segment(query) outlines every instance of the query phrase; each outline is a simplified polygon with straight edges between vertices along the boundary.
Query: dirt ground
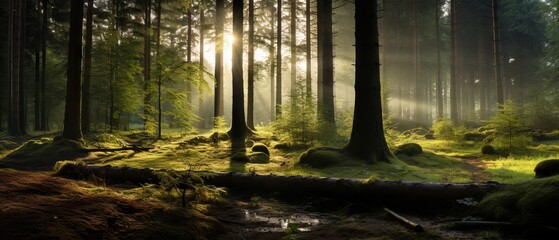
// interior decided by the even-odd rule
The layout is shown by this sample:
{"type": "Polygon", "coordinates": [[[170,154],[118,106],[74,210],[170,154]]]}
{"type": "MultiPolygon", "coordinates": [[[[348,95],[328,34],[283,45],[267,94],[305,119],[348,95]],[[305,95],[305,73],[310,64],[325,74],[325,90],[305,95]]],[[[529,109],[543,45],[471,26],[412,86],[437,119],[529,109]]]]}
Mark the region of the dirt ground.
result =
{"type": "MultiPolygon", "coordinates": [[[[50,176],[49,174],[36,172],[26,172],[7,169],[0,169],[0,239],[143,239],[155,239],[161,229],[151,227],[155,225],[159,226],[176,221],[165,216],[170,215],[177,216],[178,220],[191,217],[186,213],[177,215],[164,207],[151,202],[126,199],[121,197],[104,194],[94,194],[87,192],[87,188],[92,188],[96,186],[79,181],[50,176]]],[[[172,233],[176,235],[191,236],[184,239],[202,239],[211,234],[199,234],[200,238],[194,236],[192,226],[184,226],[184,230],[172,233]]],[[[203,219],[199,220],[212,223],[211,219],[203,219]]],[[[178,226],[184,224],[173,222],[178,226]]]]}

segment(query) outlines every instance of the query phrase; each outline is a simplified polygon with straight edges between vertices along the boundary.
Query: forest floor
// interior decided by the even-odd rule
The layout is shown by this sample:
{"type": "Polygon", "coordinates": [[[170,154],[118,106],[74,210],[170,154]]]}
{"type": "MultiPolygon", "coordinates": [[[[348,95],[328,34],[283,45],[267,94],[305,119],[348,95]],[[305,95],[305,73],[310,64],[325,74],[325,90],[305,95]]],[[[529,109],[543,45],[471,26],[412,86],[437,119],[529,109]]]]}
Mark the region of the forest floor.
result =
{"type": "MultiPolygon", "coordinates": [[[[0,234],[0,239],[35,239],[39,238],[86,239],[122,239],[143,238],[174,239],[178,238],[195,239],[423,239],[516,239],[517,235],[508,235],[495,229],[488,229],[476,231],[455,231],[447,228],[446,220],[467,217],[455,212],[416,212],[398,208],[399,213],[420,224],[427,230],[423,233],[417,233],[404,227],[392,219],[379,207],[359,206],[349,203],[312,199],[280,200],[274,196],[249,195],[232,192],[225,198],[225,203],[210,206],[206,211],[185,210],[175,205],[131,194],[119,186],[106,186],[102,183],[70,180],[52,176],[52,164],[59,160],[77,160],[92,164],[108,164],[118,166],[269,173],[292,175],[296,174],[341,177],[371,178],[393,180],[453,182],[482,182],[500,180],[515,182],[533,178],[531,172],[535,164],[543,159],[558,156],[558,146],[554,143],[534,147],[537,157],[521,155],[506,157],[475,154],[479,146],[472,144],[465,148],[453,144],[413,139],[423,145],[426,152],[416,157],[399,156],[399,161],[392,164],[371,165],[354,162],[328,169],[311,169],[296,165],[296,159],[304,149],[283,150],[270,147],[271,161],[267,164],[240,164],[227,160],[231,154],[228,141],[222,141],[218,145],[189,142],[194,136],[179,136],[156,142],[142,143],[154,149],[140,152],[126,151],[91,153],[84,157],[68,154],[41,152],[37,154],[13,154],[23,148],[24,143],[31,149],[40,149],[52,141],[51,135],[30,139],[0,139],[0,226],[4,227],[0,234]],[[47,164],[32,165],[38,161],[47,164]]],[[[92,136],[86,140],[92,148],[116,148],[142,139],[141,135],[134,133],[120,136],[104,134],[92,136]]],[[[263,138],[262,142],[269,146],[278,144],[272,140],[263,138]]]]}

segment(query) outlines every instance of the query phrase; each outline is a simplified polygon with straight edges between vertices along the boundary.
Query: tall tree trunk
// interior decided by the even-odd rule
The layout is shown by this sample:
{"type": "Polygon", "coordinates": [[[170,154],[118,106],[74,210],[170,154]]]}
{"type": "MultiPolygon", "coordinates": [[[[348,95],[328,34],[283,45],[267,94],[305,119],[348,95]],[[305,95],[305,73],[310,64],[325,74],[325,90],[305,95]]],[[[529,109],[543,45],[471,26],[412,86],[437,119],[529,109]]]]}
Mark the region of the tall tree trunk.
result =
{"type": "Polygon", "coordinates": [[[233,0],[233,38],[237,40],[233,42],[232,65],[233,89],[232,118],[232,126],[228,133],[232,140],[233,141],[244,140],[249,132],[251,132],[248,128],[245,121],[243,75],[243,4],[243,0],[233,0]]]}
{"type": "Polygon", "coordinates": [[[157,19],[156,42],[156,60],[158,79],[158,90],[157,88],[158,94],[158,118],[157,135],[157,139],[161,139],[162,135],[162,102],[161,98],[162,92],[162,67],[160,61],[161,61],[160,56],[160,48],[161,38],[160,40],[161,32],[161,11],[162,13],[161,2],[163,0],[157,0],[157,19]]]}
{"type": "Polygon", "coordinates": [[[312,54],[311,41],[311,6],[311,2],[310,0],[306,0],[305,4],[306,30],[306,99],[307,103],[305,104],[311,104],[312,94],[312,59],[311,52],[312,54]]]}
{"type": "Polygon", "coordinates": [[[223,47],[224,43],[223,38],[224,23],[225,13],[224,4],[224,0],[216,0],[216,11],[215,34],[215,41],[216,45],[215,54],[215,73],[214,71],[215,79],[215,90],[214,94],[215,98],[214,107],[214,118],[223,117],[224,113],[224,109],[223,105],[224,101],[223,88],[223,47]]]}
{"type": "Polygon", "coordinates": [[[500,33],[498,19],[498,0],[492,0],[492,15],[493,37],[493,51],[494,49],[493,59],[495,68],[494,69],[494,80],[496,84],[497,98],[497,103],[500,109],[504,103],[503,84],[501,73],[501,63],[500,40],[500,33]]]}
{"type": "Polygon", "coordinates": [[[335,134],[334,90],[333,67],[333,52],[332,29],[332,0],[325,0],[317,2],[318,34],[318,76],[319,86],[322,90],[321,98],[318,99],[318,110],[320,118],[324,123],[323,129],[332,132],[326,135],[335,134]]]}
{"type": "Polygon", "coordinates": [[[9,29],[10,37],[9,41],[10,61],[10,65],[9,69],[10,73],[10,91],[8,133],[12,136],[21,136],[20,119],[20,104],[22,104],[20,101],[20,73],[21,75],[20,65],[22,65],[21,46],[21,42],[25,40],[22,37],[23,26],[22,25],[24,9],[22,5],[24,1],[10,1],[9,14],[9,29]]]}
{"type": "Polygon", "coordinates": [[[71,8],[70,29],[68,51],[67,87],[65,113],[64,122],[63,137],[67,139],[78,140],[82,138],[80,114],[81,88],[81,64],[82,42],[83,8],[84,0],[73,0],[71,3],[71,8]]]}
{"type": "Polygon", "coordinates": [[[82,131],[85,135],[90,132],[90,91],[91,71],[92,65],[91,61],[92,53],[92,32],[93,0],[88,0],[87,4],[86,23],[86,29],[84,57],[84,72],[83,76],[82,97],[82,110],[81,115],[82,127],[82,131]]]}
{"type": "Polygon", "coordinates": [[[247,125],[250,129],[255,130],[254,121],[254,0],[249,0],[248,13],[248,25],[249,23],[248,32],[248,71],[247,75],[248,75],[247,108],[247,125]]]}
{"type": "Polygon", "coordinates": [[[35,34],[36,38],[35,51],[35,76],[34,89],[34,131],[40,131],[41,114],[40,116],[41,111],[40,106],[40,74],[41,76],[40,70],[41,62],[40,64],[41,56],[40,58],[41,50],[40,44],[36,44],[41,40],[41,1],[38,0],[36,4],[36,18],[35,22],[36,24],[36,30],[35,34]]]}
{"type": "Polygon", "coordinates": [[[152,104],[151,69],[151,10],[152,6],[151,4],[151,0],[146,0],[145,4],[144,15],[144,70],[144,92],[145,96],[144,101],[144,130],[148,130],[149,125],[152,120],[152,104]]]}
{"type": "MultiPolygon", "coordinates": [[[[199,31],[200,36],[199,51],[200,74],[199,78],[201,82],[205,82],[204,73],[205,67],[204,69],[205,56],[204,52],[205,48],[205,20],[205,4],[203,0],[199,6],[200,16],[200,27],[199,31]]],[[[198,107],[200,120],[199,125],[199,129],[204,129],[206,120],[205,115],[205,107],[204,94],[200,89],[199,96],[199,102],[198,107]]]]}
{"type": "Polygon", "coordinates": [[[21,1],[22,10],[21,27],[21,44],[20,48],[19,83],[19,125],[19,131],[21,135],[25,135],[26,133],[27,118],[26,114],[25,81],[26,66],[25,62],[26,58],[25,59],[28,38],[27,37],[27,15],[28,17],[27,1],[21,1]]]}
{"type": "Polygon", "coordinates": [[[388,78],[386,69],[387,63],[386,52],[388,47],[387,34],[387,17],[386,0],[381,0],[382,22],[382,33],[381,35],[382,39],[381,44],[382,42],[381,65],[381,88],[382,106],[383,112],[387,117],[389,113],[389,106],[388,108],[389,103],[388,84],[388,78]]]}
{"type": "Polygon", "coordinates": [[[276,18],[275,17],[275,10],[273,6],[271,8],[271,19],[270,42],[269,51],[270,73],[270,122],[273,122],[275,119],[276,105],[275,100],[275,73],[276,69],[275,54],[275,34],[276,34],[275,30],[275,26],[274,22],[276,18]]]}
{"type": "Polygon", "coordinates": [[[435,20],[436,42],[436,69],[437,73],[436,86],[436,94],[437,110],[436,115],[437,113],[437,118],[442,118],[444,114],[443,105],[442,85],[441,70],[441,53],[440,30],[440,7],[439,0],[435,0],[435,20]]]}
{"type": "Polygon", "coordinates": [[[46,48],[46,41],[48,30],[48,0],[42,0],[43,13],[42,14],[42,32],[41,43],[42,51],[41,82],[41,95],[40,93],[41,99],[41,130],[49,130],[48,123],[47,98],[46,100],[46,57],[47,53],[46,48]]]}
{"type": "Polygon", "coordinates": [[[277,42],[276,53],[276,65],[277,63],[276,70],[276,103],[275,107],[276,117],[278,117],[281,115],[282,95],[282,0],[277,0],[277,39],[276,44],[277,42]]]}
{"type": "Polygon", "coordinates": [[[451,0],[450,3],[451,32],[450,35],[451,46],[450,50],[451,56],[450,55],[451,60],[450,69],[450,118],[454,123],[458,123],[458,111],[457,100],[458,96],[456,82],[457,82],[456,75],[456,26],[456,0],[451,0]]]}
{"type": "Polygon", "coordinates": [[[389,162],[392,157],[385,139],[384,134],[381,99],[379,51],[377,16],[377,6],[376,1],[364,0],[355,0],[355,41],[356,45],[355,50],[356,54],[355,77],[355,105],[352,131],[349,143],[344,147],[344,152],[350,155],[368,162],[389,162]]]}
{"type": "Polygon", "coordinates": [[[413,20],[414,24],[413,29],[414,38],[413,36],[414,50],[414,99],[414,117],[413,119],[419,123],[424,123],[423,114],[423,92],[421,80],[421,72],[420,68],[421,62],[420,58],[419,37],[419,32],[418,9],[418,5],[417,0],[413,0],[413,20]]]}
{"type": "MultiPolygon", "coordinates": [[[[187,62],[190,63],[192,62],[192,46],[194,41],[193,38],[193,32],[192,27],[193,23],[192,10],[192,5],[189,5],[188,8],[186,15],[187,15],[187,22],[188,20],[187,29],[187,38],[188,36],[187,43],[187,62]]],[[[187,95],[186,93],[187,99],[187,111],[191,111],[192,99],[193,92],[192,87],[193,87],[193,83],[187,82],[186,86],[187,88],[187,95]]]]}
{"type": "Polygon", "coordinates": [[[297,0],[290,0],[290,66],[290,76],[291,82],[290,86],[291,90],[291,105],[297,104],[294,101],[297,89],[297,64],[296,66],[297,60],[297,49],[296,36],[297,18],[296,14],[297,6],[297,0]]]}
{"type": "MultiPolygon", "coordinates": [[[[396,24],[395,22],[396,28],[396,39],[395,41],[397,46],[396,57],[396,69],[401,69],[401,45],[400,22],[400,0],[396,0],[395,4],[396,6],[396,24]]],[[[397,71],[397,75],[396,76],[398,85],[396,94],[397,96],[398,105],[397,110],[398,115],[399,119],[404,117],[403,110],[403,106],[402,104],[403,100],[403,96],[401,71],[397,71]]]]}

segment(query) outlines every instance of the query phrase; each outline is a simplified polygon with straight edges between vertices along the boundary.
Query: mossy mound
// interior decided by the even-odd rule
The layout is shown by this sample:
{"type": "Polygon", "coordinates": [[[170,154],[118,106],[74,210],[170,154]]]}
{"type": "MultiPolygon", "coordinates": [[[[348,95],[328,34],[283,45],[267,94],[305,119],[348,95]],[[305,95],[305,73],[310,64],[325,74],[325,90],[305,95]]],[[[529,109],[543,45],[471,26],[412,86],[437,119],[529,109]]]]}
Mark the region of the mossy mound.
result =
{"type": "Polygon", "coordinates": [[[464,140],[469,141],[480,142],[484,141],[484,139],[488,136],[484,134],[479,132],[468,132],[464,134],[464,140]]]}
{"type": "Polygon", "coordinates": [[[21,170],[39,170],[41,171],[52,170],[56,163],[57,162],[63,160],[74,160],[89,155],[85,150],[84,152],[85,147],[79,142],[71,140],[62,139],[58,141],[52,141],[43,139],[41,140],[32,140],[27,142],[22,146],[10,154],[0,161],[0,165],[21,170]]]}
{"type": "Polygon", "coordinates": [[[263,144],[258,143],[253,146],[252,146],[251,150],[254,152],[259,152],[264,153],[269,156],[270,154],[269,150],[267,146],[263,144]]]}
{"type": "Polygon", "coordinates": [[[6,140],[0,140],[0,151],[8,150],[12,150],[16,148],[17,148],[18,144],[12,141],[6,140]]]}
{"type": "Polygon", "coordinates": [[[211,139],[203,136],[196,136],[186,141],[187,144],[191,145],[196,146],[203,143],[211,143],[211,139]]]}
{"type": "Polygon", "coordinates": [[[398,155],[400,154],[404,154],[408,156],[415,156],[423,153],[423,149],[422,148],[419,144],[415,143],[408,143],[398,146],[394,152],[394,154],[398,155]]]}
{"type": "Polygon", "coordinates": [[[316,168],[323,168],[343,163],[346,158],[338,149],[328,148],[312,148],[302,154],[299,158],[299,163],[310,166],[316,168]]]}
{"type": "Polygon", "coordinates": [[[541,178],[559,175],[559,159],[548,159],[550,160],[545,160],[538,163],[534,170],[536,179],[537,178],[541,178]]]}
{"type": "Polygon", "coordinates": [[[249,139],[245,141],[245,146],[248,147],[253,147],[255,144],[256,143],[252,140],[249,139]]]}
{"type": "Polygon", "coordinates": [[[493,155],[497,154],[497,153],[494,147],[490,145],[484,145],[483,147],[482,145],[481,152],[483,154],[489,155],[493,155]]]}
{"type": "Polygon", "coordinates": [[[559,227],[559,208],[556,206],[559,201],[559,176],[532,180],[510,186],[498,192],[488,195],[480,202],[476,208],[476,213],[485,218],[500,221],[508,221],[526,227],[542,227],[546,226],[559,227]]]}
{"type": "Polygon", "coordinates": [[[247,156],[249,160],[250,163],[256,163],[265,164],[270,162],[270,157],[266,153],[260,152],[255,152],[248,155],[247,156]]]}
{"type": "Polygon", "coordinates": [[[231,155],[231,161],[237,162],[246,163],[250,161],[249,157],[243,152],[238,152],[231,155]]]}

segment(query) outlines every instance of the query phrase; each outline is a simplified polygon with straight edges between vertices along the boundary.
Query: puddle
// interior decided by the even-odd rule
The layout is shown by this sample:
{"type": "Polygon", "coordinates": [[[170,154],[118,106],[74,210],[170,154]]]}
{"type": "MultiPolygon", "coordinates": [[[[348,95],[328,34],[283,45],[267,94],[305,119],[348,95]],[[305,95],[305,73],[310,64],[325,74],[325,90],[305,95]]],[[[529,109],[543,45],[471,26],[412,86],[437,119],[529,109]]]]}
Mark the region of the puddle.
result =
{"type": "Polygon", "coordinates": [[[249,229],[245,229],[246,231],[263,232],[284,232],[288,228],[295,228],[301,232],[307,232],[311,231],[313,227],[318,225],[327,223],[327,220],[321,219],[305,214],[298,213],[294,214],[279,216],[266,216],[265,214],[259,213],[255,211],[251,211],[244,209],[244,215],[245,221],[255,223],[259,223],[264,226],[249,229]]]}

